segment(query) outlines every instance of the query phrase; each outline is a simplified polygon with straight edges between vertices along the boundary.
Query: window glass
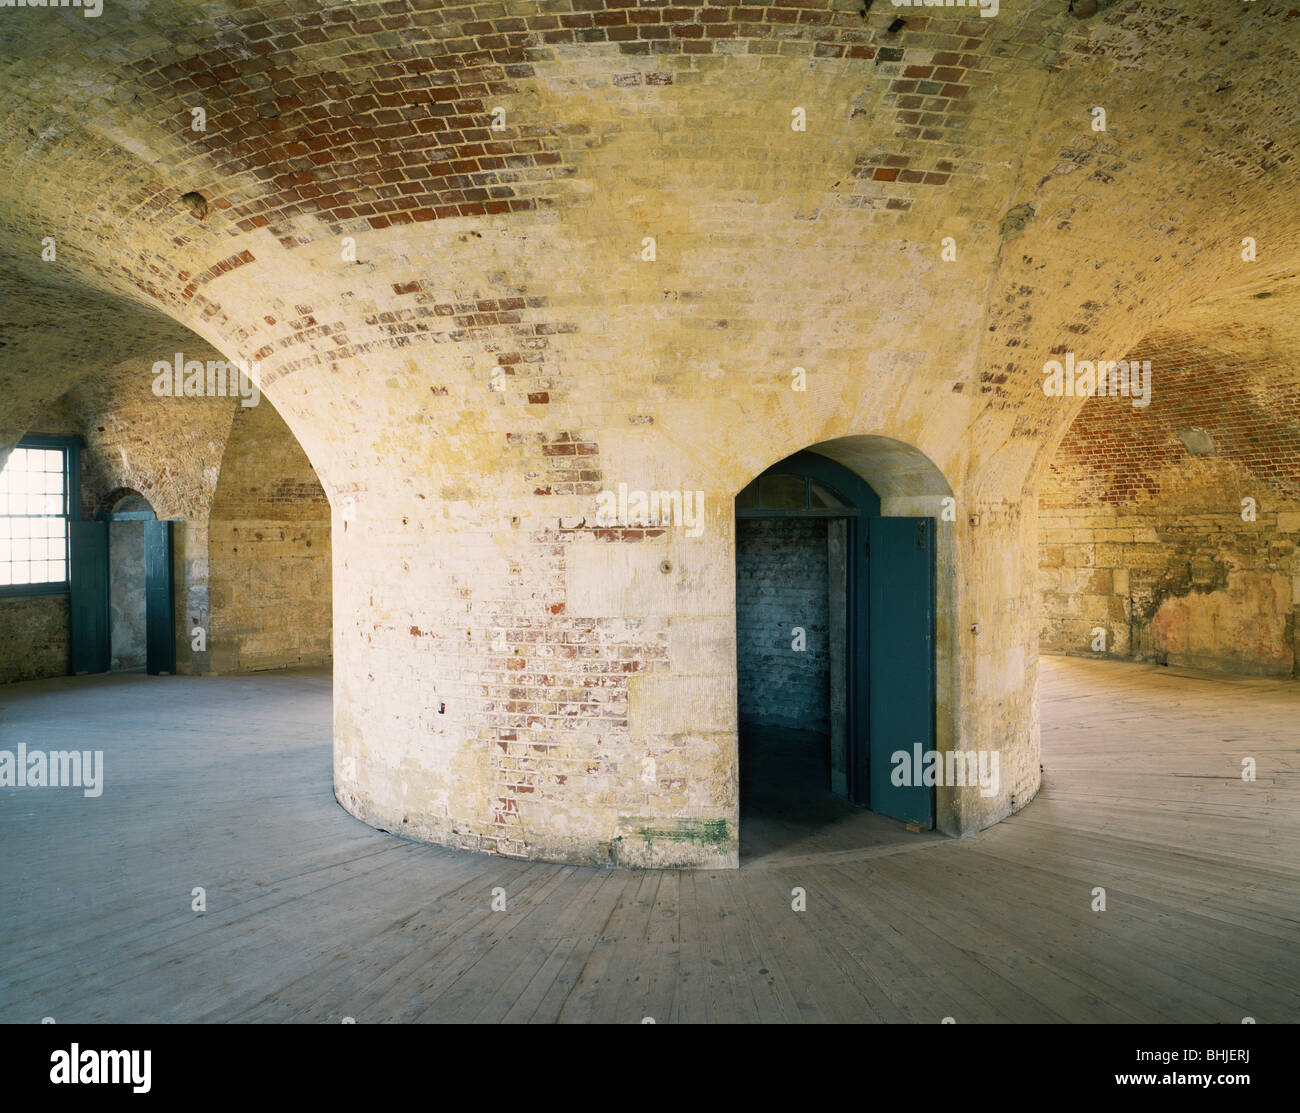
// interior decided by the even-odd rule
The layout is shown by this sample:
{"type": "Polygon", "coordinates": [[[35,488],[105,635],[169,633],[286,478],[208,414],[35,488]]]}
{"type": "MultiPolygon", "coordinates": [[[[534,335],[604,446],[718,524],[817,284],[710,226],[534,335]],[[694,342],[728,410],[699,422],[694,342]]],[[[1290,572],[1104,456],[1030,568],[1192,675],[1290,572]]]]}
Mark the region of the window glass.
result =
{"type": "Polygon", "coordinates": [[[810,502],[813,509],[839,508],[848,505],[828,488],[820,484],[813,482],[810,486],[810,502]]]}
{"type": "Polygon", "coordinates": [[[751,483],[739,493],[736,499],[736,509],[753,509],[756,504],[756,499],[758,488],[758,481],[756,480],[751,483]]]}
{"type": "Polygon", "coordinates": [[[798,510],[807,508],[806,493],[807,481],[802,477],[786,475],[770,475],[762,478],[760,482],[760,505],[762,509],[791,509],[798,510]]]}
{"type": "Polygon", "coordinates": [[[0,470],[0,587],[67,583],[67,451],[59,448],[15,448],[0,470]]]}

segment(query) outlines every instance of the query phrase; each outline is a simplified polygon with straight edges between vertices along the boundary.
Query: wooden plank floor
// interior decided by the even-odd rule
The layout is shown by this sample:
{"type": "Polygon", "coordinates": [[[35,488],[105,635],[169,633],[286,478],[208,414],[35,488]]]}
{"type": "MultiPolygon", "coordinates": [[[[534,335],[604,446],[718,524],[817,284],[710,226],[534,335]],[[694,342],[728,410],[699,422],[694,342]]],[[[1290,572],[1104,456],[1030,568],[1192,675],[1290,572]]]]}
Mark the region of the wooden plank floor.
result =
{"type": "Polygon", "coordinates": [[[339,809],[330,792],[330,678],[304,672],[225,678],[117,676],[46,681],[0,688],[0,748],[104,749],[108,786],[97,800],[71,790],[0,789],[0,1022],[104,1021],[515,1022],[854,1022],[1242,1022],[1300,1021],[1300,683],[1214,676],[1111,662],[1048,658],[1042,660],[1043,790],[1024,812],[971,839],[909,834],[891,821],[862,812],[751,826],[740,872],[621,872],[504,860],[409,843],[368,828],[339,809]],[[193,887],[206,888],[207,912],[190,911],[193,887]],[[1257,760],[1257,781],[1241,781],[1241,758],[1257,760]],[[807,912],[791,911],[791,889],[806,889],[807,912]],[[1106,888],[1107,912],[1090,910],[1095,886],[1106,888]],[[506,889],[506,911],[489,907],[495,886],[506,889]]]}

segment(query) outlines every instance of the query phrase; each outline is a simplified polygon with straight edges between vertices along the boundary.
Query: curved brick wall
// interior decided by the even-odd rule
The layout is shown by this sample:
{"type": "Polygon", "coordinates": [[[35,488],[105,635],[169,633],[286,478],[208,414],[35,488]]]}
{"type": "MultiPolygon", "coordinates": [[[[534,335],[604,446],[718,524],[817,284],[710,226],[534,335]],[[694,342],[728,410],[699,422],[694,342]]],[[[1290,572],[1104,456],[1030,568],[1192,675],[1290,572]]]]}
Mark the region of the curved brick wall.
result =
{"type": "MultiPolygon", "coordinates": [[[[973,832],[1021,807],[1038,787],[1036,484],[1080,402],[1043,396],[1042,361],[1076,347],[1122,354],[1168,315],[1234,280],[1239,233],[1269,245],[1256,273],[1282,278],[1300,261],[1294,226],[1294,12],[1284,5],[1116,4],[1085,23],[1057,0],[1003,6],[1000,16],[814,0],[737,5],[590,0],[449,6],[432,0],[310,4],[294,0],[268,8],[191,2],[108,7],[99,21],[40,11],[0,27],[0,234],[7,289],[44,284],[10,324],[84,335],[80,307],[130,304],[122,323],[144,334],[162,314],[183,322],[229,357],[261,361],[260,382],[311,460],[332,506],[336,796],[369,823],[441,842],[533,858],[723,866],[736,862],[734,494],[769,464],[815,442],[875,434],[912,446],[945,478],[960,509],[944,542],[940,746],[1000,749],[1009,771],[996,798],[956,789],[940,799],[941,827],[973,832]],[[599,491],[619,485],[704,493],[703,533],[611,528],[595,519],[599,491]],[[47,234],[60,243],[55,265],[32,253],[47,234]],[[1110,112],[1107,132],[1090,127],[1098,96],[1110,112]],[[191,131],[191,107],[206,109],[207,131],[191,131]],[[807,391],[791,390],[793,367],[807,370],[807,391]]],[[[0,379],[15,434],[41,391],[23,366],[5,364],[0,379]]],[[[909,476],[892,477],[906,514],[909,476]]]]}
{"type": "Polygon", "coordinates": [[[1087,402],[1059,445],[1041,494],[1040,580],[1043,592],[1042,648],[1051,652],[1112,656],[1250,674],[1290,676],[1300,671],[1300,633],[1295,618],[1300,595],[1300,379],[1297,375],[1300,299],[1268,282],[1197,303],[1139,344],[1130,357],[1152,361],[1154,385],[1150,406],[1136,409],[1111,398],[1087,402]]]}

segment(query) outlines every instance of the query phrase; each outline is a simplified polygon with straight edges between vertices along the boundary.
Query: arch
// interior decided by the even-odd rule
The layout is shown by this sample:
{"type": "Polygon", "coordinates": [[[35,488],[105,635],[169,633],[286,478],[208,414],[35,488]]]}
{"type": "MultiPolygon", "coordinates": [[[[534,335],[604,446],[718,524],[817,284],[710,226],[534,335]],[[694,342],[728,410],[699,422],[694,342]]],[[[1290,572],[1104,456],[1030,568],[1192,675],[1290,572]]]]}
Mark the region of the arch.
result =
{"type": "MultiPolygon", "coordinates": [[[[853,434],[816,443],[772,464],[737,493],[737,518],[761,515],[762,507],[742,508],[742,497],[766,476],[801,475],[839,491],[848,505],[847,558],[850,586],[845,598],[850,629],[846,631],[845,751],[845,795],[865,804],[870,788],[862,771],[869,742],[870,584],[869,534],[871,519],[904,518],[932,521],[933,571],[933,743],[941,762],[957,747],[956,702],[961,661],[955,641],[957,605],[956,499],[947,476],[924,452],[900,440],[877,434],[853,434]]],[[[933,794],[933,826],[948,834],[964,832],[957,787],[940,781],[933,794]]],[[[835,764],[832,756],[832,781],[835,785],[835,764]]]]}
{"type": "Polygon", "coordinates": [[[157,515],[155,509],[147,497],[132,487],[119,487],[108,493],[100,502],[94,513],[94,520],[102,521],[157,520],[157,515]]]}
{"type": "Polygon", "coordinates": [[[876,492],[854,472],[826,457],[804,449],[770,466],[736,495],[737,604],[736,609],[738,654],[737,671],[738,721],[743,690],[740,648],[743,611],[739,586],[743,520],[770,522],[793,519],[824,522],[827,582],[823,596],[827,604],[827,702],[825,727],[829,736],[828,761],[832,792],[862,802],[868,791],[857,774],[860,764],[855,758],[868,743],[861,697],[866,687],[868,614],[865,578],[868,520],[879,513],[880,499],[876,492]]]}
{"type": "Polygon", "coordinates": [[[330,505],[309,457],[279,412],[265,398],[255,407],[237,407],[225,445],[207,522],[206,567],[207,643],[202,667],[215,674],[329,664],[332,659],[332,541],[330,505]]]}
{"type": "MultiPolygon", "coordinates": [[[[937,524],[952,521],[954,504],[947,479],[923,452],[889,437],[853,436],[820,443],[771,465],[736,495],[737,560],[741,560],[741,520],[751,519],[826,519],[827,577],[828,767],[832,791],[858,804],[926,826],[953,827],[950,800],[941,810],[934,785],[912,780],[901,783],[888,775],[889,760],[900,749],[911,758],[912,740],[922,741],[924,754],[935,748],[939,656],[936,652],[937,524]],[[871,588],[872,572],[889,578],[871,588]],[[892,692],[888,703],[879,702],[882,692],[892,692]],[[916,667],[901,670],[894,658],[916,667]],[[872,706],[872,680],[879,692],[872,706]]],[[[950,724],[950,684],[944,684],[944,726],[950,724]]],[[[741,651],[741,601],[737,589],[737,651],[741,651]]],[[[741,657],[737,658],[737,701],[741,698],[741,657]]],[[[954,654],[945,651],[942,662],[949,668],[954,654]]]]}
{"type": "Polygon", "coordinates": [[[901,505],[901,500],[918,500],[939,510],[936,500],[953,495],[952,486],[939,467],[920,449],[891,437],[873,434],[843,436],[812,445],[807,451],[835,462],[869,484],[882,500],[882,513],[889,516],[903,511],[886,509],[884,504],[901,505]]]}
{"type": "Polygon", "coordinates": [[[158,520],[151,501],[135,488],[124,486],[111,490],[100,501],[94,512],[94,521],[106,523],[107,592],[109,667],[113,672],[143,669],[148,665],[152,637],[156,646],[157,631],[151,631],[148,616],[148,540],[145,523],[158,520]]]}

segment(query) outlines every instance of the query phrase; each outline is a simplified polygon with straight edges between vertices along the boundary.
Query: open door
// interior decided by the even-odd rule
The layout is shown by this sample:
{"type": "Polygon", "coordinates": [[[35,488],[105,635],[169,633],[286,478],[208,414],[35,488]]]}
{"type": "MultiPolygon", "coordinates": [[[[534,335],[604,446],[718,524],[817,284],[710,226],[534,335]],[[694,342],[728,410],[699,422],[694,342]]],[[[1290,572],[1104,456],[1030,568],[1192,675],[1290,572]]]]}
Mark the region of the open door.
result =
{"type": "Polygon", "coordinates": [[[869,733],[868,760],[869,808],[900,820],[931,828],[935,824],[934,787],[921,784],[922,760],[935,749],[935,520],[928,517],[875,517],[868,519],[869,604],[869,733]],[[895,784],[895,769],[908,771],[907,784],[895,784]],[[905,766],[892,760],[898,750],[909,755],[905,766]]]}
{"type": "Polygon", "coordinates": [[[75,675],[108,671],[110,665],[109,618],[109,564],[107,523],[72,521],[69,525],[70,565],[69,586],[70,614],[70,671],[75,675]]]}
{"type": "MultiPolygon", "coordinates": [[[[770,467],[737,494],[737,718],[745,718],[741,703],[746,679],[745,646],[763,646],[761,624],[770,616],[758,605],[747,604],[757,617],[746,632],[741,596],[742,523],[769,520],[778,525],[807,520],[825,521],[827,669],[829,778],[826,788],[857,805],[911,824],[933,829],[936,816],[934,776],[925,784],[926,774],[936,768],[936,519],[929,517],[881,517],[881,497],[860,476],[833,460],[806,449],[770,467]],[[901,752],[907,762],[893,760],[901,752]]],[[[768,583],[770,598],[786,600],[783,584],[769,571],[776,563],[764,557],[746,566],[749,581],[768,583]]],[[[779,700],[790,685],[787,671],[766,672],[749,661],[751,691],[759,691],[768,676],[779,700]]],[[[772,551],[781,560],[798,531],[784,530],[772,551]]],[[[757,717],[752,708],[773,714],[764,698],[751,701],[751,717],[760,726],[774,724],[757,717]]],[[[800,567],[787,565],[786,576],[800,576],[800,567]]]]}
{"type": "Polygon", "coordinates": [[[175,633],[172,571],[173,567],[172,521],[145,521],[146,670],[149,675],[173,674],[175,670],[175,633]]]}

